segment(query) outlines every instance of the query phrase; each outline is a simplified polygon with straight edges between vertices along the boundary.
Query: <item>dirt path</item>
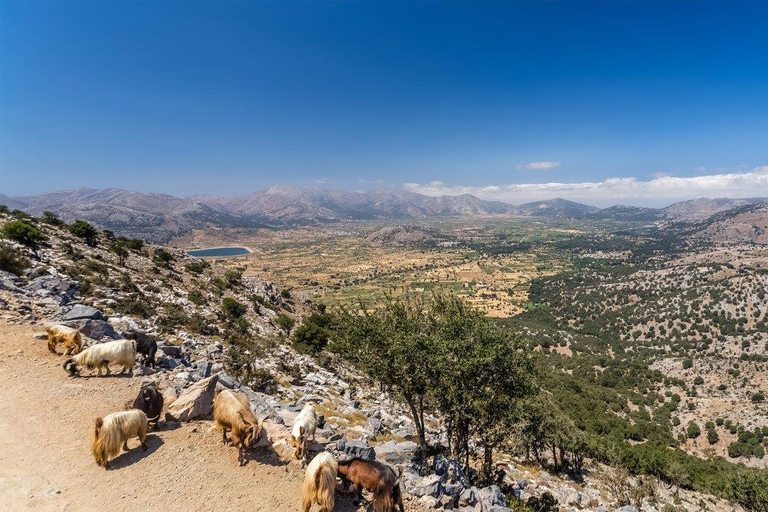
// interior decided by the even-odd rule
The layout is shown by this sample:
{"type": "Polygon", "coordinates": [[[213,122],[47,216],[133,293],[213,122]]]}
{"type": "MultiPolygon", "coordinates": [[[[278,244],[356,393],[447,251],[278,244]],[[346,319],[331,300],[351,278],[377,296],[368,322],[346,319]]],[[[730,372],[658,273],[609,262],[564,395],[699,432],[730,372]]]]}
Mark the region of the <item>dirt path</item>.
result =
{"type": "MultiPolygon", "coordinates": [[[[0,510],[92,510],[108,508],[112,510],[217,510],[298,511],[302,471],[295,462],[288,464],[259,452],[245,467],[237,467],[235,449],[221,445],[220,438],[209,421],[187,423],[174,430],[162,430],[148,436],[149,451],[142,453],[136,439],[129,442],[130,450],[114,460],[113,469],[107,471],[97,466],[89,450],[90,433],[95,418],[124,408],[138,393],[139,380],[127,377],[70,379],[60,366],[64,359],[47,352],[46,342],[32,337],[42,330],[36,326],[0,324],[0,427],[0,510]]],[[[337,495],[336,511],[355,511],[347,496],[337,495]]]]}

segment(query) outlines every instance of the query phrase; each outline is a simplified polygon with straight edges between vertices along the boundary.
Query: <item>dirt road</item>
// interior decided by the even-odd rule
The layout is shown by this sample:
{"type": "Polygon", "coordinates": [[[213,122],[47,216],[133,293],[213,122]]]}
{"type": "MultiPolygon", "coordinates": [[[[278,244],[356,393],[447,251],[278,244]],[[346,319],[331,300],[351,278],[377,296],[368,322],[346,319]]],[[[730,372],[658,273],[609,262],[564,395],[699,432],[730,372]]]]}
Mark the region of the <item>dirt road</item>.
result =
{"type": "MultiPolygon", "coordinates": [[[[295,462],[288,464],[265,452],[257,452],[245,467],[238,467],[235,448],[223,446],[210,421],[186,423],[173,430],[162,429],[148,436],[149,451],[142,453],[136,439],[129,441],[130,450],[114,460],[113,469],[106,470],[96,465],[89,448],[90,434],[95,418],[124,408],[138,393],[139,380],[127,377],[69,379],[62,368],[63,356],[56,357],[48,352],[45,341],[33,339],[40,327],[0,323],[0,374],[3,382],[0,388],[0,510],[104,510],[209,510],[298,511],[302,471],[295,462]]],[[[337,495],[336,511],[354,512],[348,497],[337,495]]]]}

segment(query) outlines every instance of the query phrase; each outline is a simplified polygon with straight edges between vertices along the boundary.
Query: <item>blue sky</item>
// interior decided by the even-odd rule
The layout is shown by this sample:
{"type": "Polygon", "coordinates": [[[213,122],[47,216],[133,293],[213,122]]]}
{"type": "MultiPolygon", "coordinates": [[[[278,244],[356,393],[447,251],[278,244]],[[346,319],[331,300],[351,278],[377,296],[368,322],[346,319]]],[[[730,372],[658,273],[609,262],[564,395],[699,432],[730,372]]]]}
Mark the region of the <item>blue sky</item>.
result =
{"type": "Polygon", "coordinates": [[[281,183],[356,190],[385,184],[431,194],[468,192],[517,203],[557,195],[594,203],[623,202],[642,204],[706,195],[768,195],[768,2],[608,3],[398,3],[4,2],[0,3],[0,193],[21,195],[82,186],[111,187],[185,195],[201,193],[241,194],[281,183]]]}

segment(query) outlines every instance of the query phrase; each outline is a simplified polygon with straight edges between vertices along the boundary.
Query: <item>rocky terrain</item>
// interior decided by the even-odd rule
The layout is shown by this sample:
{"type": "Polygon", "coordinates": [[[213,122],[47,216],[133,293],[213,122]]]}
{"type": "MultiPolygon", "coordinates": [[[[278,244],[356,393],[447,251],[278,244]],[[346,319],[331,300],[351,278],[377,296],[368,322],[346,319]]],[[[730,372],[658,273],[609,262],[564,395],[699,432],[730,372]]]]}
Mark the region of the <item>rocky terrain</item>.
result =
{"type": "MultiPolygon", "coordinates": [[[[59,493],[86,508],[98,498],[81,496],[72,484],[52,476],[70,460],[79,473],[72,475],[74,486],[87,474],[89,482],[100,482],[85,446],[92,417],[126,406],[144,380],[156,381],[168,403],[163,430],[154,436],[153,451],[144,457],[133,453],[121,457],[123,467],[141,481],[139,470],[147,467],[167,480],[169,473],[183,480],[184,497],[173,503],[187,503],[195,485],[201,497],[213,484],[219,497],[232,505],[261,503],[267,510],[298,510],[297,480],[300,474],[287,443],[288,427],[303,403],[313,402],[323,417],[312,451],[327,450],[339,457],[355,455],[384,461],[405,468],[403,484],[410,511],[437,508],[498,512],[531,504],[552,503],[552,507],[538,510],[688,510],[742,510],[720,499],[662,484],[651,478],[632,477],[602,464],[588,461],[582,481],[550,473],[539,466],[502,454],[497,463],[497,485],[481,488],[473,487],[457,462],[438,455],[430,459],[428,470],[422,472],[413,462],[417,450],[414,424],[400,401],[332,356],[317,358],[297,353],[286,339],[284,317],[300,321],[317,309],[309,300],[270,283],[188,257],[185,253],[146,245],[118,255],[104,232],[90,245],[60,227],[38,223],[49,239],[38,250],[39,260],[22,245],[1,241],[29,264],[19,275],[0,272],[0,305],[3,311],[0,329],[4,366],[16,381],[48,379],[32,398],[41,401],[55,395],[61,415],[42,415],[43,421],[57,431],[72,430],[65,440],[42,431],[37,435],[48,440],[45,449],[61,461],[31,483],[28,496],[13,490],[13,502],[23,506],[45,505],[50,497],[53,509],[60,507],[59,493]],[[158,369],[135,365],[132,378],[70,379],[60,367],[61,359],[46,352],[42,326],[54,322],[77,327],[91,344],[121,338],[127,330],[139,330],[158,339],[158,369]],[[250,499],[242,486],[229,499],[215,481],[237,471],[233,454],[218,446],[209,420],[213,391],[218,387],[238,388],[247,394],[258,417],[264,419],[265,435],[247,471],[267,484],[250,499]],[[214,480],[186,477],[173,468],[201,455],[214,480]],[[84,392],[90,405],[87,419],[77,415],[84,392]],[[160,469],[154,464],[168,453],[179,453],[160,469]],[[225,459],[226,470],[212,459],[225,459]],[[276,488],[274,496],[265,489],[276,488]]],[[[5,472],[21,446],[32,453],[22,469],[33,474],[32,462],[41,460],[37,448],[14,433],[10,422],[1,430],[20,447],[3,449],[5,472]]],[[[120,509],[147,502],[147,493],[165,496],[166,488],[151,487],[144,493],[122,491],[120,509]]],[[[427,417],[428,435],[432,444],[442,440],[441,418],[427,417]]],[[[11,386],[4,390],[3,402],[20,406],[28,397],[11,386]]],[[[2,213],[0,224],[13,217],[2,213]]],[[[105,485],[110,486],[115,477],[108,476],[105,485]]]]}

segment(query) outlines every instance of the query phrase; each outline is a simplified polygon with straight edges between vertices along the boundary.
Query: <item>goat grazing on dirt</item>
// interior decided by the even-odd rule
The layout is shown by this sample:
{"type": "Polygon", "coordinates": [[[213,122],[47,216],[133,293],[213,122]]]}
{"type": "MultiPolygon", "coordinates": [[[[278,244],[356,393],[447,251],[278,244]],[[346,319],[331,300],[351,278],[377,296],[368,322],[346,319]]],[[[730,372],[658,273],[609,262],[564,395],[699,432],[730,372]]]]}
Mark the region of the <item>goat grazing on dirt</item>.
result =
{"type": "Polygon", "coordinates": [[[130,330],[123,332],[123,336],[127,339],[135,340],[137,353],[143,354],[144,358],[142,364],[145,366],[155,367],[155,355],[158,348],[156,340],[143,332],[130,330]]]}
{"type": "Polygon", "coordinates": [[[63,343],[65,350],[65,355],[77,354],[81,350],[82,344],[82,334],[76,329],[61,325],[53,325],[46,327],[46,331],[48,340],[48,348],[50,352],[58,355],[56,348],[56,344],[63,343]]]}
{"type": "Polygon", "coordinates": [[[142,451],[147,451],[146,437],[148,424],[147,415],[142,411],[133,408],[132,410],[116,412],[101,418],[96,419],[91,445],[92,452],[98,465],[108,469],[110,460],[120,453],[121,446],[124,451],[128,451],[127,440],[133,437],[138,437],[141,443],[142,451]]]}
{"type": "Polygon", "coordinates": [[[321,452],[311,461],[306,470],[302,488],[302,507],[304,512],[308,512],[313,504],[316,503],[321,507],[321,512],[331,512],[334,506],[335,500],[335,489],[338,466],[337,462],[329,452],[321,452]]]}
{"type": "Polygon", "coordinates": [[[162,411],[164,400],[163,396],[157,388],[156,384],[153,382],[142,385],[139,394],[133,403],[133,408],[143,411],[147,416],[149,422],[154,423],[155,430],[159,430],[159,418],[162,411]]]}
{"type": "Polygon", "coordinates": [[[400,512],[404,512],[401,489],[399,485],[403,470],[399,468],[399,475],[389,466],[377,461],[370,461],[358,457],[338,463],[338,471],[345,486],[349,483],[353,484],[351,489],[357,493],[356,506],[362,499],[362,489],[373,493],[373,512],[396,512],[396,504],[400,512]]]}
{"type": "Polygon", "coordinates": [[[310,436],[315,440],[315,433],[318,422],[318,418],[314,406],[308,403],[302,409],[294,421],[291,430],[291,442],[295,449],[294,455],[298,460],[307,456],[307,442],[310,436]]]}
{"type": "Polygon", "coordinates": [[[216,428],[222,431],[222,439],[225,445],[229,442],[227,438],[227,430],[231,430],[231,441],[238,449],[238,461],[240,465],[245,465],[245,451],[257,444],[261,431],[261,425],[252,411],[249,400],[245,394],[227,390],[216,392],[213,407],[213,415],[216,428]]]}
{"type": "Polygon", "coordinates": [[[97,344],[92,345],[78,354],[68,360],[63,364],[63,368],[69,372],[71,376],[79,376],[80,372],[79,367],[83,366],[90,370],[95,368],[98,369],[98,375],[102,376],[102,369],[106,367],[106,374],[110,375],[109,364],[117,364],[122,366],[121,373],[126,371],[130,372],[135,364],[136,352],[136,342],[133,340],[118,340],[105,343],[97,344]]]}

